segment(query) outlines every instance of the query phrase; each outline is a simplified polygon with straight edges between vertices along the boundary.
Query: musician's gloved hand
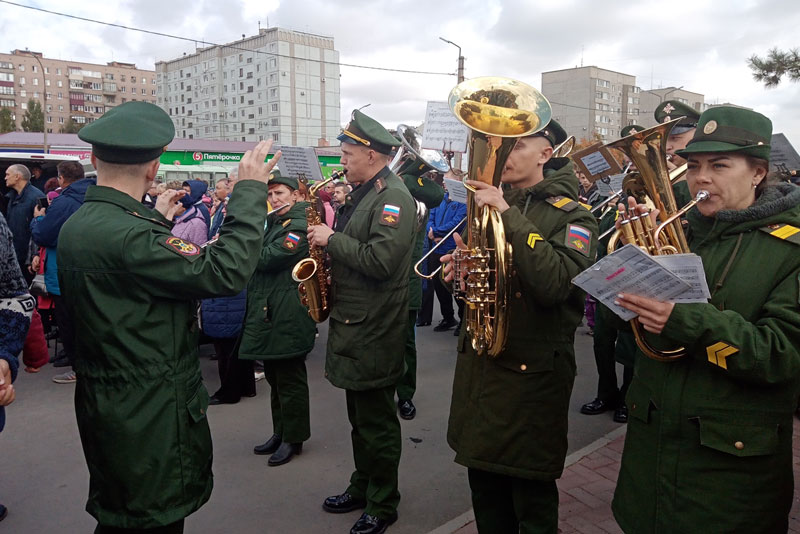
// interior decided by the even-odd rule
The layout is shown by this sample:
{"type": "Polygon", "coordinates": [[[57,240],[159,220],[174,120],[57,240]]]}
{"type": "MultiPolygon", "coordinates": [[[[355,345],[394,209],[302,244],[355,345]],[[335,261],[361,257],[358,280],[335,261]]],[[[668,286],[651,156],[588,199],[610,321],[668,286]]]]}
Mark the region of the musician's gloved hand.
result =
{"type": "Polygon", "coordinates": [[[313,226],[309,226],[307,236],[309,243],[314,246],[321,247],[327,246],[331,235],[335,232],[332,229],[325,225],[315,225],[313,226]]]}
{"type": "Polygon", "coordinates": [[[501,213],[505,212],[510,207],[504,199],[502,191],[500,187],[496,187],[482,182],[470,180],[466,180],[465,183],[477,190],[474,193],[474,199],[478,207],[488,206],[496,208],[501,213]]]}

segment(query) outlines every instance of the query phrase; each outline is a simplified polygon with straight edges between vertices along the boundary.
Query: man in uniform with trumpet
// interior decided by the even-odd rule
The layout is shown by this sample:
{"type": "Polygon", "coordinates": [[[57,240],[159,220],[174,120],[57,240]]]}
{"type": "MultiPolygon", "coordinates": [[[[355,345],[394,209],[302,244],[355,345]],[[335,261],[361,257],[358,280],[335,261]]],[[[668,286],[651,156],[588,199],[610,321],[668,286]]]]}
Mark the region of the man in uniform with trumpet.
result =
{"type": "Polygon", "coordinates": [[[342,153],[341,162],[355,188],[339,212],[335,231],[323,225],[309,226],[308,241],[318,247],[327,246],[331,259],[331,306],[326,362],[326,376],[333,385],[346,390],[347,411],[350,422],[355,469],[345,492],[326,498],[322,507],[333,514],[366,508],[351,530],[351,534],[380,534],[397,519],[397,506],[400,499],[397,476],[401,450],[401,434],[394,401],[395,388],[404,371],[404,354],[408,316],[408,280],[416,222],[414,201],[403,183],[387,166],[389,153],[400,143],[379,123],[356,109],[351,121],[339,137],[342,153]]]}
{"type": "MultiPolygon", "coordinates": [[[[575,331],[582,318],[584,293],[571,285],[571,279],[592,264],[596,250],[597,226],[593,215],[578,203],[578,182],[569,158],[552,158],[554,148],[568,137],[558,122],[553,120],[536,134],[520,138],[506,161],[502,175],[503,188],[471,180],[466,183],[475,188],[474,199],[478,207],[491,206],[500,212],[507,242],[513,246],[513,259],[509,283],[509,334],[503,350],[494,358],[476,353],[470,343],[466,325],[460,333],[447,440],[456,453],[455,461],[467,467],[478,531],[485,533],[512,532],[557,532],[558,496],[555,480],[561,476],[567,448],[567,413],[576,370],[573,345],[575,331]]],[[[450,262],[445,269],[447,280],[453,276],[450,262]]],[[[445,255],[441,261],[451,262],[453,255],[445,255]]],[[[457,237],[459,248],[465,247],[457,237]]]]}

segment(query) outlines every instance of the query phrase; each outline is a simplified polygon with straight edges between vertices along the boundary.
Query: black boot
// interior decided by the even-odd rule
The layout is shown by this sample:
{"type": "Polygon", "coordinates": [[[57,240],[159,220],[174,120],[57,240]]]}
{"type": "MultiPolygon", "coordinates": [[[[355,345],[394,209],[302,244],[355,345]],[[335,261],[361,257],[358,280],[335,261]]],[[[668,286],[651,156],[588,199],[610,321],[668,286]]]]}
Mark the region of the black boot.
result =
{"type": "Polygon", "coordinates": [[[275,434],[264,443],[265,444],[255,446],[253,450],[255,455],[264,455],[273,454],[278,448],[282,442],[281,437],[275,434]]]}
{"type": "Polygon", "coordinates": [[[270,466],[278,466],[289,462],[294,455],[301,455],[303,443],[291,443],[283,442],[269,459],[267,464],[270,466]]]}

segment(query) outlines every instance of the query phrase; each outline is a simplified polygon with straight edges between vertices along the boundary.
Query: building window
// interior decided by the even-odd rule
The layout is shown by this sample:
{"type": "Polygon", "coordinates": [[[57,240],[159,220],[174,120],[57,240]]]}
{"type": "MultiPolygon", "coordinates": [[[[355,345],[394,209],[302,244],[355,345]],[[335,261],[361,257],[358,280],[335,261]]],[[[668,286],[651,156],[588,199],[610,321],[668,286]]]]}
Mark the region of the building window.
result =
{"type": "Polygon", "coordinates": [[[21,64],[19,66],[19,70],[24,72],[25,70],[25,66],[21,64]]]}
{"type": "Polygon", "coordinates": [[[278,140],[279,142],[279,133],[273,133],[272,136],[273,141],[277,142],[278,140]]]}
{"type": "Polygon", "coordinates": [[[20,77],[19,80],[19,85],[25,85],[26,83],[25,77],[20,77]]]}
{"type": "Polygon", "coordinates": [[[277,112],[278,110],[278,105],[277,103],[273,103],[272,105],[271,103],[271,111],[273,112],[277,112]]]}

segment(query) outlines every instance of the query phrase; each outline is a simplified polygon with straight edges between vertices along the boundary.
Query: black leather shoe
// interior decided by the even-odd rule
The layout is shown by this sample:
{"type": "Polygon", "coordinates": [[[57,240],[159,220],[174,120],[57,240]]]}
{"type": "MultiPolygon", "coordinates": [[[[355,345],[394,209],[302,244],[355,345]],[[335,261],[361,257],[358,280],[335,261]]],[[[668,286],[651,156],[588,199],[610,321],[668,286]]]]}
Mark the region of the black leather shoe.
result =
{"type": "Polygon", "coordinates": [[[274,434],[263,444],[255,446],[253,450],[255,455],[266,455],[275,453],[282,442],[281,436],[274,434]]]}
{"type": "Polygon", "coordinates": [[[410,420],[414,418],[416,414],[416,409],[412,401],[410,400],[398,400],[398,408],[399,414],[401,418],[406,420],[410,420]]]}
{"type": "Polygon", "coordinates": [[[382,519],[372,515],[364,513],[350,530],[350,534],[382,534],[387,530],[388,526],[397,521],[397,513],[394,513],[389,519],[382,519]]]}
{"type": "Polygon", "coordinates": [[[617,405],[600,399],[596,398],[591,402],[583,405],[580,409],[580,413],[588,415],[595,415],[603,413],[607,411],[615,409],[617,405]]]}
{"type": "Polygon", "coordinates": [[[456,326],[459,322],[452,318],[450,319],[444,319],[436,326],[432,329],[436,332],[440,332],[449,330],[456,326]]]}
{"type": "Polygon", "coordinates": [[[419,319],[416,323],[417,328],[418,327],[421,327],[430,326],[432,322],[428,321],[419,321],[419,319]]]}
{"type": "Polygon", "coordinates": [[[615,411],[613,416],[613,420],[618,423],[627,423],[628,419],[628,407],[624,403],[618,407],[615,411]]]}
{"type": "Polygon", "coordinates": [[[302,443],[291,443],[283,442],[269,459],[267,464],[270,466],[277,466],[285,464],[291,460],[293,456],[301,454],[303,445],[302,443]]]}
{"type": "Polygon", "coordinates": [[[346,492],[326,498],[322,506],[324,510],[330,513],[346,513],[358,509],[365,508],[367,503],[365,499],[359,499],[346,492]]]}
{"type": "Polygon", "coordinates": [[[209,397],[209,405],[234,404],[235,404],[239,402],[239,400],[230,400],[219,397],[215,395],[216,396],[213,396],[209,397]]]}

